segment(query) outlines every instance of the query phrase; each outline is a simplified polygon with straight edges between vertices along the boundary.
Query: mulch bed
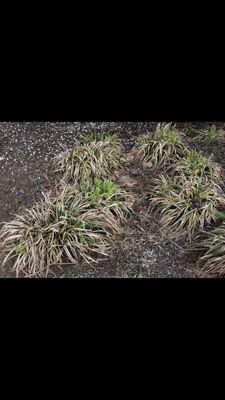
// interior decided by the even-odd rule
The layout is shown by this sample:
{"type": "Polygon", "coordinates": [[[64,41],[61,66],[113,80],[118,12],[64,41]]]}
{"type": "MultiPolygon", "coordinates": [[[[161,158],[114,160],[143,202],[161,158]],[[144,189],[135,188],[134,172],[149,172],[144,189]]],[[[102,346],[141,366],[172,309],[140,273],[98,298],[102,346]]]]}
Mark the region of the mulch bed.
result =
{"type": "MultiPolygon", "coordinates": [[[[133,122],[120,123],[116,122],[101,123],[57,122],[0,122],[0,223],[12,219],[15,213],[20,213],[24,207],[29,207],[37,200],[41,198],[41,193],[50,189],[57,181],[57,175],[53,170],[52,161],[54,157],[62,151],[62,147],[69,147],[78,133],[85,134],[91,130],[97,128],[106,129],[119,135],[127,153],[131,150],[137,137],[156,126],[156,122],[137,123],[133,122]]],[[[113,247],[109,257],[93,265],[82,264],[78,266],[72,265],[65,265],[62,269],[58,268],[54,269],[54,277],[65,278],[91,277],[96,278],[106,277],[111,278],[119,277],[154,278],[168,277],[173,278],[191,278],[200,276],[195,264],[198,255],[188,251],[178,243],[161,238],[158,234],[158,223],[147,213],[148,205],[147,197],[148,186],[151,179],[151,173],[131,160],[123,164],[118,181],[123,186],[129,189],[135,197],[134,211],[124,227],[124,232],[118,239],[113,247]]],[[[207,154],[212,153],[225,170],[225,147],[220,144],[212,147],[203,146],[201,150],[207,154]]],[[[203,128],[210,124],[206,122],[204,123],[186,124],[187,139],[192,143],[192,125],[203,128]]],[[[11,270],[13,264],[9,262],[6,266],[0,269],[0,277],[15,277],[11,270]]],[[[220,123],[218,128],[225,129],[225,124],[220,123]]],[[[0,267],[3,259],[0,253],[0,267]]]]}

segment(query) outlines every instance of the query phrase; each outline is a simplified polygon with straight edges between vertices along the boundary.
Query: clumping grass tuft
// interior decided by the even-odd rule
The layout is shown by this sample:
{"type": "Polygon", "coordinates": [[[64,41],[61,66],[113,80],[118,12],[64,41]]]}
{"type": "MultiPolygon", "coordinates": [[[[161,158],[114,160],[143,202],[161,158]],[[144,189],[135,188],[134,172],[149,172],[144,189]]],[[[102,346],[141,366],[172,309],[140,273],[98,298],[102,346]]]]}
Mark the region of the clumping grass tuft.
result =
{"type": "Polygon", "coordinates": [[[200,130],[198,136],[197,135],[196,139],[206,144],[210,144],[217,143],[221,141],[221,136],[220,131],[215,127],[217,126],[213,125],[206,130],[200,130]]]}
{"type": "Polygon", "coordinates": [[[172,177],[167,175],[163,175],[161,174],[158,178],[154,179],[154,187],[151,191],[151,204],[157,206],[158,203],[162,201],[166,199],[166,198],[170,193],[175,191],[176,194],[176,192],[181,190],[181,182],[178,176],[174,176],[172,177]]]}
{"type": "Polygon", "coordinates": [[[98,178],[92,179],[80,182],[80,184],[71,186],[69,185],[64,185],[63,191],[63,195],[72,201],[75,196],[80,193],[83,196],[84,200],[90,204],[90,207],[96,208],[100,210],[104,210],[105,214],[111,214],[120,222],[124,221],[126,215],[131,209],[131,205],[133,201],[132,196],[123,191],[119,188],[117,184],[112,181],[98,178]]]}
{"type": "Polygon", "coordinates": [[[121,146],[117,135],[116,134],[112,134],[105,132],[99,131],[95,131],[97,132],[92,132],[88,134],[84,135],[80,135],[79,139],[79,143],[82,144],[88,144],[92,142],[99,142],[99,141],[103,142],[107,142],[112,145],[114,145],[121,146]]]}
{"type": "Polygon", "coordinates": [[[185,174],[188,177],[197,176],[204,177],[207,179],[216,183],[219,183],[221,179],[221,169],[216,163],[212,161],[212,155],[208,159],[202,155],[195,149],[189,149],[186,154],[178,163],[175,169],[176,172],[185,174]]]}
{"type": "Polygon", "coordinates": [[[109,147],[114,155],[120,155],[122,151],[122,146],[117,135],[116,134],[112,134],[102,131],[95,131],[97,132],[92,132],[86,135],[80,135],[79,140],[79,144],[82,145],[88,145],[92,143],[96,143],[97,144],[99,142],[104,143],[106,148],[109,147]]]}
{"type": "Polygon", "coordinates": [[[17,276],[22,272],[29,276],[47,276],[50,267],[56,264],[61,264],[65,258],[74,264],[83,259],[89,262],[94,260],[93,256],[96,254],[101,254],[105,255],[111,241],[120,230],[119,226],[113,215],[104,211],[93,207],[80,196],[74,196],[73,199],[61,196],[62,197],[52,200],[48,196],[44,196],[44,200],[37,204],[31,209],[27,209],[23,215],[17,216],[13,221],[5,223],[1,230],[1,237],[3,240],[3,245],[7,253],[4,263],[12,257],[16,258],[13,269],[16,271],[17,276]]]}
{"type": "Polygon", "coordinates": [[[161,181],[152,192],[152,198],[151,202],[153,207],[158,206],[158,210],[161,214],[162,230],[171,237],[176,238],[184,236],[191,242],[197,230],[202,230],[206,225],[216,221],[219,219],[217,212],[220,207],[225,205],[225,199],[219,187],[206,181],[200,177],[195,176],[191,177],[180,176],[178,180],[171,181],[166,185],[166,178],[161,179],[161,181]],[[171,183],[171,189],[169,186],[171,183]]]}
{"type": "Polygon", "coordinates": [[[153,168],[167,167],[172,164],[176,161],[183,155],[184,151],[184,146],[182,142],[179,134],[174,127],[170,124],[158,124],[155,132],[146,134],[139,138],[137,142],[136,146],[139,151],[140,157],[141,160],[147,163],[151,163],[153,168]]]}
{"type": "Polygon", "coordinates": [[[199,248],[205,251],[204,255],[199,260],[198,264],[206,274],[209,274],[213,276],[218,276],[216,275],[225,276],[225,221],[218,227],[214,228],[211,232],[207,232],[207,237],[198,244],[199,248]]]}
{"type": "Polygon", "coordinates": [[[122,147],[117,145],[113,146],[108,142],[101,141],[97,142],[94,141],[87,144],[78,145],[68,150],[61,154],[54,160],[57,167],[57,171],[60,171],[63,176],[63,179],[67,181],[71,181],[75,184],[94,177],[103,178],[109,178],[110,176],[118,166],[120,157],[121,155],[122,147]]]}

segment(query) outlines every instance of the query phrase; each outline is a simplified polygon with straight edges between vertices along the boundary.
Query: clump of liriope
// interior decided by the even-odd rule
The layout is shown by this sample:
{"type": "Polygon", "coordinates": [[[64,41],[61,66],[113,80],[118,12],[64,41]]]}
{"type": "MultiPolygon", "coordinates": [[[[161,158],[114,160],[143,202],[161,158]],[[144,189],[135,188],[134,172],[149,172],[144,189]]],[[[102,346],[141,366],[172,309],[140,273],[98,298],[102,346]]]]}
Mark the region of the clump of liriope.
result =
{"type": "Polygon", "coordinates": [[[225,275],[225,221],[221,225],[215,228],[211,232],[206,232],[206,238],[196,245],[198,248],[205,251],[204,255],[199,260],[198,264],[202,269],[204,273],[214,276],[218,275],[223,276],[225,275]]]}
{"type": "Polygon", "coordinates": [[[74,185],[70,186],[65,184],[63,190],[63,194],[69,201],[73,201],[74,196],[81,194],[85,201],[89,203],[91,208],[92,207],[96,208],[100,210],[104,210],[105,214],[112,214],[118,221],[122,222],[125,218],[126,214],[131,210],[131,205],[133,201],[132,196],[128,194],[119,188],[117,184],[110,180],[95,178],[93,180],[89,179],[90,180],[81,181],[78,185],[74,185]]]}
{"type": "Polygon", "coordinates": [[[198,176],[203,177],[208,180],[217,183],[219,183],[221,179],[221,169],[216,163],[212,161],[212,156],[207,158],[202,155],[195,149],[189,149],[186,154],[178,163],[175,169],[176,172],[185,174],[187,177],[198,176]]]}
{"type": "Polygon", "coordinates": [[[87,144],[95,141],[96,142],[102,141],[103,142],[107,142],[114,146],[120,146],[120,143],[117,135],[116,134],[112,134],[105,132],[99,131],[95,131],[85,135],[81,135],[79,136],[79,140],[80,144],[87,144]]]}
{"type": "Polygon", "coordinates": [[[211,125],[207,130],[200,130],[198,131],[199,133],[196,138],[197,140],[202,142],[206,144],[211,144],[220,142],[222,138],[221,133],[216,127],[215,125],[211,125]]]}
{"type": "Polygon", "coordinates": [[[151,163],[153,168],[167,167],[177,161],[184,153],[184,146],[181,140],[180,135],[172,124],[158,124],[158,125],[154,133],[148,133],[139,138],[137,142],[136,146],[139,151],[140,158],[143,162],[147,163],[151,163]]]}
{"type": "Polygon", "coordinates": [[[66,151],[57,157],[55,161],[57,167],[57,171],[60,171],[64,180],[71,181],[75,184],[94,177],[103,178],[109,178],[118,166],[122,148],[122,146],[114,146],[107,142],[101,141],[97,142],[95,141],[87,144],[78,145],[66,151]]]}
{"type": "Polygon", "coordinates": [[[157,208],[157,204],[167,197],[171,192],[175,192],[176,193],[181,190],[181,181],[179,177],[180,176],[174,176],[164,175],[160,174],[159,178],[154,179],[154,186],[152,190],[151,191],[150,190],[152,210],[156,206],[157,208]]]}
{"type": "MultiPolygon", "coordinates": [[[[201,177],[194,176],[188,178],[180,175],[178,181],[175,181],[171,188],[167,191],[160,192],[160,184],[153,190],[151,203],[153,207],[157,206],[157,211],[161,213],[161,219],[162,231],[171,237],[176,238],[181,236],[185,237],[191,242],[196,232],[203,229],[206,225],[218,220],[218,216],[217,212],[220,207],[225,205],[225,199],[219,186],[207,181],[201,177]]],[[[164,184],[162,180],[161,186],[162,188],[164,184]]]]}
{"type": "Polygon", "coordinates": [[[17,216],[13,221],[5,223],[1,230],[1,239],[3,239],[3,246],[7,253],[4,263],[11,258],[15,258],[14,268],[18,277],[21,272],[29,276],[47,276],[50,267],[62,263],[64,259],[72,263],[76,263],[83,259],[88,262],[95,261],[93,257],[96,253],[105,255],[111,241],[120,230],[119,226],[113,215],[93,207],[80,196],[74,196],[72,199],[62,195],[52,201],[48,196],[44,196],[44,200],[35,204],[32,209],[27,209],[23,215],[17,216]]]}

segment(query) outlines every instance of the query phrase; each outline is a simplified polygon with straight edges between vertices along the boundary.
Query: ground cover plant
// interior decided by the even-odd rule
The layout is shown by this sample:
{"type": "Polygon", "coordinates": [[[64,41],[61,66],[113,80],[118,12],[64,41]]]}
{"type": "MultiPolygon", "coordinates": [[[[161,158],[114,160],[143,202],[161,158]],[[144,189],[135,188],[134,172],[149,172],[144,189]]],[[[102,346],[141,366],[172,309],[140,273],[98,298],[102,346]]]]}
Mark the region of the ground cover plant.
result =
{"type": "Polygon", "coordinates": [[[200,259],[198,264],[202,268],[203,272],[212,276],[225,276],[225,221],[219,226],[214,228],[212,231],[206,232],[206,238],[199,243],[196,247],[197,247],[204,251],[204,255],[200,259]]]}
{"type": "Polygon", "coordinates": [[[44,196],[44,200],[39,203],[36,203],[32,209],[28,209],[21,215],[16,216],[14,220],[5,224],[2,229],[1,236],[4,240],[4,246],[8,253],[5,259],[5,263],[11,256],[16,258],[14,266],[17,276],[22,272],[30,276],[40,276],[47,275],[51,266],[55,264],[61,264],[66,258],[71,262],[77,263],[83,259],[87,261],[94,261],[93,254],[105,254],[114,235],[119,232],[119,227],[112,215],[96,208],[90,206],[82,197],[77,195],[72,198],[63,197],[51,200],[48,196],[44,196]]]}
{"type": "Polygon", "coordinates": [[[150,191],[151,209],[153,210],[160,202],[165,200],[167,196],[171,194],[171,192],[175,192],[177,194],[181,189],[182,184],[181,180],[179,176],[172,176],[160,174],[158,178],[155,178],[153,182],[154,184],[153,188],[150,191]]]}
{"type": "Polygon", "coordinates": [[[78,144],[59,155],[55,160],[56,168],[62,175],[64,180],[71,181],[75,184],[94,177],[107,178],[111,175],[118,166],[122,149],[122,146],[118,146],[117,143],[113,143],[105,141],[92,141],[89,143],[78,144]]]}
{"type": "Polygon", "coordinates": [[[154,132],[150,132],[140,137],[137,142],[137,148],[139,151],[140,158],[143,162],[147,163],[151,163],[154,169],[162,167],[166,168],[178,160],[183,154],[185,148],[181,140],[181,136],[174,127],[170,124],[159,124],[154,132]]]}
{"type": "Polygon", "coordinates": [[[160,214],[160,229],[163,234],[175,239],[181,237],[185,237],[187,241],[192,242],[195,237],[197,232],[201,231],[206,226],[214,223],[220,219],[219,210],[225,206],[225,199],[220,186],[221,180],[221,168],[213,161],[212,156],[205,157],[195,149],[189,149],[186,147],[183,151],[183,157],[180,157],[178,161],[173,164],[173,168],[169,169],[166,175],[161,175],[154,180],[154,185],[150,192],[150,210],[160,214]]]}
{"type": "Polygon", "coordinates": [[[118,135],[114,134],[111,134],[104,131],[94,131],[84,135],[79,135],[78,139],[80,144],[88,144],[92,142],[106,142],[108,143],[115,148],[121,149],[121,144],[119,140],[118,135]]]}
{"type": "Polygon", "coordinates": [[[218,143],[221,141],[222,137],[220,132],[215,125],[211,125],[208,129],[204,130],[201,130],[197,131],[197,135],[196,139],[199,141],[204,143],[205,144],[209,144],[218,143]]]}
{"type": "Polygon", "coordinates": [[[90,204],[90,207],[93,207],[102,210],[106,213],[112,214],[118,220],[121,222],[124,221],[126,215],[130,212],[131,208],[131,204],[133,203],[133,198],[124,191],[120,189],[116,183],[111,180],[98,178],[94,178],[83,181],[76,185],[69,185],[65,183],[62,189],[63,196],[72,201],[75,196],[80,195],[84,198],[84,200],[90,204]]]}
{"type": "Polygon", "coordinates": [[[161,215],[161,222],[162,230],[171,237],[176,238],[184,236],[186,237],[188,241],[192,241],[196,232],[203,229],[206,225],[217,221],[219,218],[217,213],[219,208],[225,206],[225,199],[220,188],[205,180],[201,177],[195,176],[188,178],[184,175],[177,178],[171,178],[161,177],[156,187],[152,189],[152,195],[151,202],[153,206],[157,206],[157,210],[161,215]]]}
{"type": "Polygon", "coordinates": [[[209,158],[205,157],[195,149],[191,149],[186,152],[184,157],[180,159],[175,169],[176,172],[184,174],[188,177],[197,176],[203,177],[208,180],[217,183],[219,183],[221,179],[221,170],[219,166],[212,160],[212,156],[208,157],[209,158]]]}

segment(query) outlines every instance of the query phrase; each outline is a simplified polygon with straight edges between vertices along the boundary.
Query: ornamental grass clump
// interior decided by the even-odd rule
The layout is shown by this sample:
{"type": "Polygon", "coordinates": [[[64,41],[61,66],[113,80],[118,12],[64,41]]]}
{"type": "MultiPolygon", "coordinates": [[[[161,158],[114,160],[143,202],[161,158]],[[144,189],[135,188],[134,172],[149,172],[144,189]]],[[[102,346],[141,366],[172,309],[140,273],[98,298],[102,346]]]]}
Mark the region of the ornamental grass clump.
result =
{"type": "Polygon", "coordinates": [[[85,135],[85,134],[79,136],[79,143],[82,144],[87,144],[93,142],[97,142],[101,141],[102,142],[106,142],[112,145],[112,146],[116,146],[121,147],[118,137],[116,134],[112,134],[105,132],[100,131],[96,131],[85,135]]]}
{"type": "Polygon", "coordinates": [[[89,203],[91,207],[96,208],[100,210],[104,210],[105,215],[111,214],[120,222],[124,221],[125,217],[131,210],[131,205],[133,202],[133,198],[125,192],[119,188],[117,184],[110,180],[103,179],[97,178],[92,179],[94,180],[88,179],[90,180],[83,181],[78,185],[70,185],[64,184],[63,191],[63,196],[67,198],[71,202],[75,196],[81,194],[85,201],[89,203]]]}
{"type": "Polygon", "coordinates": [[[120,156],[122,151],[123,147],[120,142],[118,137],[116,134],[112,134],[105,132],[99,131],[95,131],[97,132],[92,132],[86,135],[80,135],[79,139],[79,143],[82,145],[88,145],[92,143],[100,143],[98,142],[104,143],[106,148],[108,147],[112,150],[111,151],[116,157],[120,156]]]}
{"type": "Polygon", "coordinates": [[[218,143],[220,142],[222,138],[221,133],[216,127],[217,126],[213,125],[206,130],[199,130],[196,139],[199,141],[204,143],[205,144],[209,144],[218,143]]]}
{"type": "Polygon", "coordinates": [[[68,198],[62,195],[52,200],[48,196],[44,196],[44,200],[35,204],[33,208],[25,210],[24,215],[17,216],[13,221],[5,223],[1,230],[1,239],[3,239],[3,246],[7,254],[5,258],[4,263],[11,258],[16,259],[13,268],[17,276],[22,272],[29,276],[47,276],[50,268],[56,264],[61,264],[65,259],[72,263],[77,263],[82,260],[89,262],[95,260],[93,257],[97,254],[101,254],[105,255],[111,241],[120,230],[119,226],[113,215],[93,207],[80,196],[78,194],[72,198],[68,198]]]}
{"type": "Polygon", "coordinates": [[[115,170],[118,166],[122,148],[121,146],[113,146],[108,142],[101,141],[97,142],[96,141],[86,144],[78,145],[60,154],[55,160],[57,168],[56,170],[61,172],[63,179],[74,184],[76,184],[80,182],[94,177],[103,178],[108,178],[115,170]]]}
{"type": "Polygon", "coordinates": [[[154,186],[152,190],[150,191],[151,199],[151,208],[153,209],[163,201],[165,200],[168,195],[172,192],[178,193],[176,192],[181,190],[181,182],[178,176],[174,176],[172,177],[168,175],[164,175],[160,174],[159,178],[154,179],[154,186]]]}
{"type": "MultiPolygon", "coordinates": [[[[180,176],[178,181],[167,191],[161,189],[162,193],[160,191],[160,184],[153,190],[151,203],[154,209],[157,205],[157,210],[161,215],[161,219],[162,231],[171,237],[176,238],[181,236],[186,237],[188,241],[192,241],[196,232],[203,229],[206,225],[216,221],[219,219],[217,212],[220,207],[225,205],[225,199],[220,188],[200,177],[195,176],[191,177],[180,176]]],[[[163,183],[162,181],[161,188],[163,183]]]]}
{"type": "Polygon", "coordinates": [[[189,149],[186,154],[178,163],[175,169],[175,172],[182,173],[189,177],[197,176],[202,177],[206,179],[215,183],[219,183],[221,179],[221,169],[216,163],[212,161],[212,156],[207,158],[205,157],[195,149],[189,149]]]}
{"type": "Polygon", "coordinates": [[[204,273],[214,276],[225,276],[225,221],[221,225],[215,228],[211,231],[206,233],[207,237],[197,245],[199,249],[204,250],[204,254],[199,260],[198,264],[202,269],[204,273]]]}
{"type": "Polygon", "coordinates": [[[142,136],[137,142],[136,146],[139,152],[140,159],[146,163],[150,163],[153,169],[162,167],[166,168],[170,166],[180,158],[184,153],[185,148],[181,140],[180,134],[177,131],[171,124],[158,124],[158,125],[154,133],[148,133],[142,136]]]}

